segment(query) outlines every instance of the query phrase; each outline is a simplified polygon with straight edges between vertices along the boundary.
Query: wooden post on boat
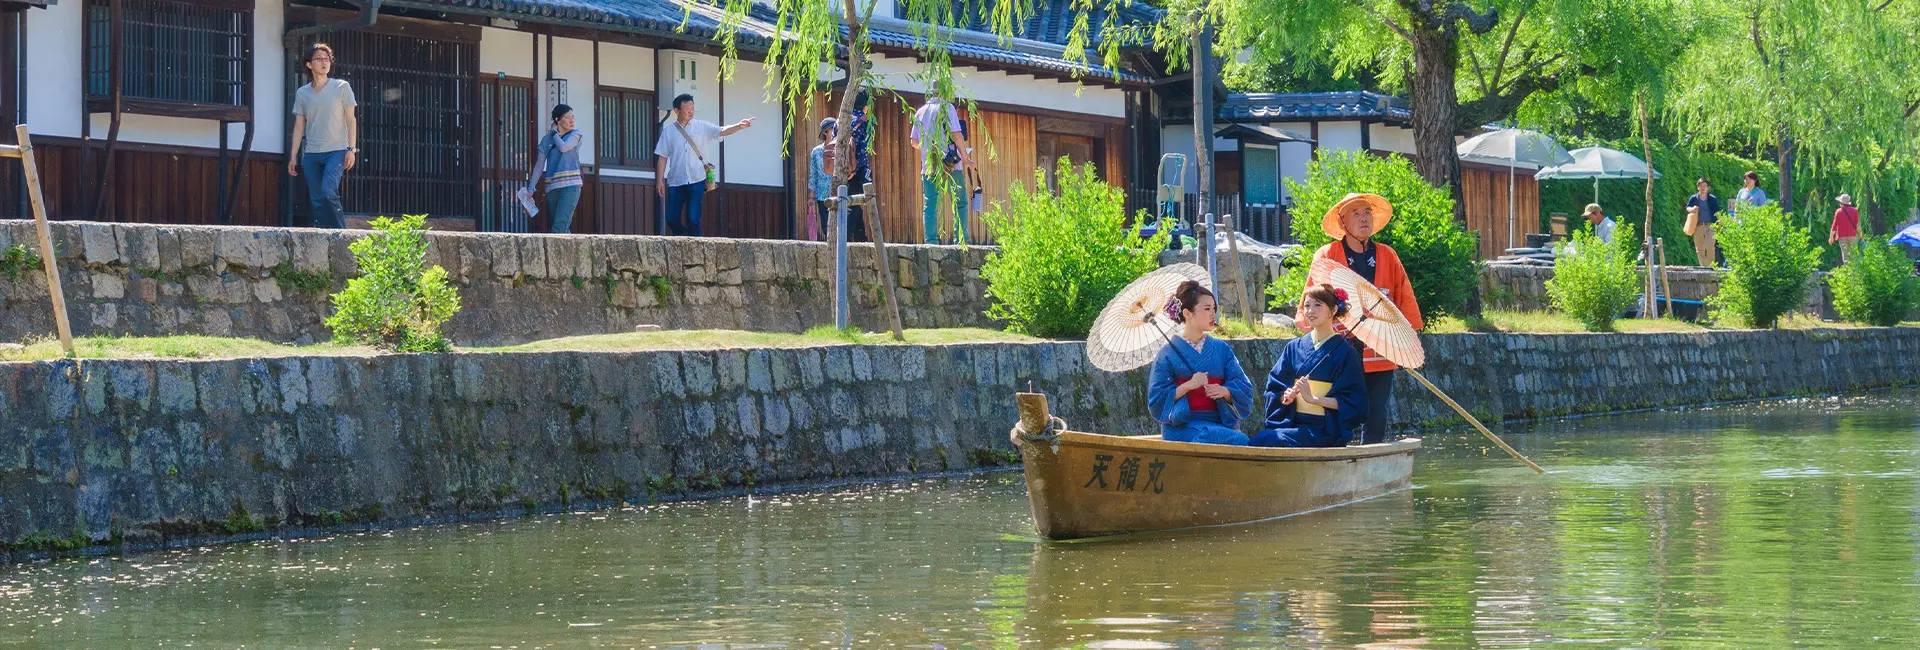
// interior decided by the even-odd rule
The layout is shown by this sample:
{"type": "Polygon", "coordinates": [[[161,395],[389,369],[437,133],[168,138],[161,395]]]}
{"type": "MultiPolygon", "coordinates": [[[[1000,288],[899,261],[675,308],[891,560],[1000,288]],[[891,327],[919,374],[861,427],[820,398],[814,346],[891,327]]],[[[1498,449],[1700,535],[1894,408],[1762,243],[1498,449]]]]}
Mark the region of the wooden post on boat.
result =
{"type": "MultiPolygon", "coordinates": [[[[1037,435],[1049,428],[1051,418],[1048,407],[1047,395],[1039,393],[1023,392],[1015,394],[1020,418],[1021,431],[1027,432],[1031,435],[1037,435]]],[[[1017,436],[1013,442],[1018,446],[1025,447],[1017,436]]]]}
{"type": "Polygon", "coordinates": [[[27,124],[20,124],[16,126],[17,146],[0,145],[0,157],[20,158],[26,188],[34,214],[39,247],[54,312],[56,327],[64,352],[70,358],[75,356],[69,319],[55,253],[52,243],[45,205],[27,124]]]}

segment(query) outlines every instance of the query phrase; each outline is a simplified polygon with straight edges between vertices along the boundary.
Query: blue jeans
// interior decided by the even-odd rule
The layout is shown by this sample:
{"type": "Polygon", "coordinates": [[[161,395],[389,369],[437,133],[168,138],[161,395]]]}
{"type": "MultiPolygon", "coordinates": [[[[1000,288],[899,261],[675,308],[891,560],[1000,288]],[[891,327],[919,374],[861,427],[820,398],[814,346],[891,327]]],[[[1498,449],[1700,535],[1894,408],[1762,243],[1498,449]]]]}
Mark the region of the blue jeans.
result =
{"type": "Polygon", "coordinates": [[[704,180],[688,184],[667,188],[664,221],[672,235],[701,236],[701,222],[703,198],[706,191],[704,180]],[[681,209],[683,205],[686,210],[686,218],[681,220],[681,209]]]}
{"type": "Polygon", "coordinates": [[[312,227],[338,229],[344,228],[344,215],[340,195],[340,188],[347,150],[343,149],[329,152],[305,153],[300,156],[301,169],[308,188],[312,227]]]}
{"type": "Polygon", "coordinates": [[[546,198],[550,215],[551,232],[555,234],[566,234],[571,232],[570,227],[572,218],[579,201],[583,187],[577,185],[557,189],[549,188],[546,193],[546,198]]]}
{"type": "MultiPolygon", "coordinates": [[[[938,223],[939,199],[941,189],[939,179],[932,176],[923,176],[923,206],[924,234],[925,244],[940,244],[940,231],[938,223]]],[[[965,243],[967,239],[966,231],[968,191],[965,184],[964,171],[949,171],[957,235],[956,243],[965,243]]]]}

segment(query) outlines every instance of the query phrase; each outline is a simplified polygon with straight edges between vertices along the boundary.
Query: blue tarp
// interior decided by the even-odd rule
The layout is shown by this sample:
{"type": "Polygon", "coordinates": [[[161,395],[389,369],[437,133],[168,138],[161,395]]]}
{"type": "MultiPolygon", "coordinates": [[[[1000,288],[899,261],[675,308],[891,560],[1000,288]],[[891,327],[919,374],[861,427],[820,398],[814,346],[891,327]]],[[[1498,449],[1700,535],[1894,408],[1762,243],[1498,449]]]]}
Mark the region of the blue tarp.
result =
{"type": "Polygon", "coordinates": [[[1894,236],[1891,240],[1892,243],[1903,244],[1911,247],[1920,248],[1920,223],[1915,223],[1894,236]]]}

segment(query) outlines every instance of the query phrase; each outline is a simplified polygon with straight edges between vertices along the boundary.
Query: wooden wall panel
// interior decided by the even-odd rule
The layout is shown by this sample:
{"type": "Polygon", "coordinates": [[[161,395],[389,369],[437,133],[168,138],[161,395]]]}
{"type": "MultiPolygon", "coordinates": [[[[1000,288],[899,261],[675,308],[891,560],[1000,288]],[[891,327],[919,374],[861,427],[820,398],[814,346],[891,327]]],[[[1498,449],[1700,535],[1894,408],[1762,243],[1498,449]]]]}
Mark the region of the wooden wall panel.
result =
{"type": "MultiPolygon", "coordinates": [[[[1468,228],[1479,235],[1479,253],[1483,259],[1495,259],[1509,247],[1508,189],[1509,175],[1505,169],[1462,167],[1462,184],[1468,228]]],[[[1526,234],[1539,233],[1539,184],[1528,172],[1516,171],[1513,175],[1513,225],[1512,246],[1525,246],[1526,234]]]]}
{"type": "Polygon", "coordinates": [[[703,201],[702,231],[705,236],[769,239],[784,239],[788,237],[784,227],[783,211],[786,195],[786,188],[737,184],[722,184],[719,189],[708,194],[703,201]]]}
{"type": "MultiPolygon", "coordinates": [[[[113,180],[98,218],[105,221],[186,224],[217,224],[224,196],[218,194],[218,150],[152,146],[122,142],[115,154],[113,180]]],[[[96,144],[92,159],[93,167],[83,169],[84,155],[77,141],[51,137],[35,137],[35,149],[48,211],[54,219],[84,219],[104,150],[96,144]]],[[[248,173],[234,203],[233,225],[276,226],[280,224],[279,191],[288,179],[281,155],[256,153],[248,161],[248,173]]],[[[19,173],[18,161],[0,159],[0,177],[8,187],[5,196],[12,197],[11,187],[19,173]]],[[[10,218],[30,218],[31,214],[20,214],[17,200],[0,200],[0,214],[10,218]]],[[[238,152],[233,152],[228,169],[237,169],[238,152]]]]}
{"type": "Polygon", "coordinates": [[[646,235],[659,234],[656,219],[660,207],[652,180],[604,176],[596,180],[589,174],[584,196],[592,200],[583,200],[580,212],[576,216],[573,231],[579,233],[646,235]]]}

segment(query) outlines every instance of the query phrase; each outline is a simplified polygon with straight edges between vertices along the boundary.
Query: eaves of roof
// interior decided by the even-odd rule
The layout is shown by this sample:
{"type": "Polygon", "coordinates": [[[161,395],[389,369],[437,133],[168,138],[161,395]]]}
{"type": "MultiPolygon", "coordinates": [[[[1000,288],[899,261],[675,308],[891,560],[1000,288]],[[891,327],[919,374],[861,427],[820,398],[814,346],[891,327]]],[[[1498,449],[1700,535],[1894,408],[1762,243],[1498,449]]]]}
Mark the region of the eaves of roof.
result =
{"type": "Polygon", "coordinates": [[[1367,91],[1339,91],[1334,92],[1282,93],[1244,93],[1231,95],[1218,109],[1218,118],[1233,121],[1290,121],[1339,119],[1374,120],[1392,123],[1410,123],[1412,112],[1404,99],[1367,91]]]}

